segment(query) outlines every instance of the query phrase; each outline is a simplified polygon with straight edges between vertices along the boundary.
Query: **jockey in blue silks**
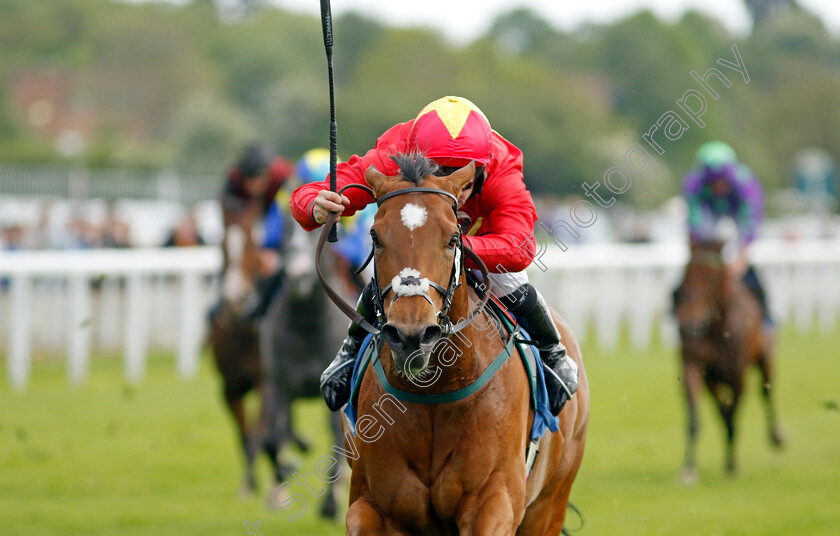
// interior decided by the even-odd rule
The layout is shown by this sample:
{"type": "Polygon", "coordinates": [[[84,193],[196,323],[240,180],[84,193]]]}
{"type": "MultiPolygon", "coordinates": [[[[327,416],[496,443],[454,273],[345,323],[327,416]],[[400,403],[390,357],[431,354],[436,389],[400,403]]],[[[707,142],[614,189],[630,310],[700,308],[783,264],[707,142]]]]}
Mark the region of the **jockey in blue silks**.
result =
{"type": "MultiPolygon", "coordinates": [[[[275,155],[269,146],[260,142],[253,142],[244,147],[234,165],[227,170],[220,198],[220,202],[225,230],[246,211],[255,210],[259,218],[264,221],[272,210],[277,195],[285,189],[297,186],[288,184],[292,171],[292,164],[283,157],[275,155]]],[[[265,271],[264,275],[266,280],[271,279],[276,271],[278,261],[277,242],[272,245],[256,244],[262,246],[261,259],[265,271]]],[[[254,309],[260,304],[259,293],[254,293],[246,299],[245,305],[246,316],[256,316],[254,309]]],[[[209,309],[208,318],[213,321],[222,302],[221,298],[209,309]]],[[[261,282],[256,285],[266,285],[261,282]]]]}
{"type": "Polygon", "coordinates": [[[306,152],[295,165],[293,175],[282,188],[278,189],[274,198],[266,213],[264,224],[264,236],[261,246],[263,250],[277,251],[280,256],[277,270],[257,284],[255,290],[246,302],[246,310],[249,317],[256,319],[264,315],[274,295],[281,286],[285,274],[283,269],[284,253],[289,245],[291,233],[295,231],[290,218],[289,200],[291,192],[300,185],[322,180],[330,171],[329,151],[325,149],[313,149],[306,152]]]}
{"type": "Polygon", "coordinates": [[[731,217],[737,226],[739,247],[737,256],[728,268],[737,276],[742,277],[744,282],[757,298],[767,325],[773,325],[764,289],[753,266],[748,262],[747,249],[755,237],[764,212],[764,200],[761,185],[754,173],[745,165],[739,162],[732,147],[721,141],[713,141],[704,144],[697,151],[697,165],[685,176],[683,194],[687,204],[689,233],[692,243],[714,240],[717,224],[724,217],[731,217]]]}

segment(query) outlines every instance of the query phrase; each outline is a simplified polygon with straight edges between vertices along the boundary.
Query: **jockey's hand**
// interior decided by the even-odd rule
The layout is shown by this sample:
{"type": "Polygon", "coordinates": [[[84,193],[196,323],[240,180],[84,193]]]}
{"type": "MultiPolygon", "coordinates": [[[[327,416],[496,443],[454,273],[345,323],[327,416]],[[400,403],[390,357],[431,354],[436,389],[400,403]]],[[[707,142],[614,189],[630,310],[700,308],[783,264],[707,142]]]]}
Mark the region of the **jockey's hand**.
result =
{"type": "Polygon", "coordinates": [[[327,190],[321,190],[318,194],[314,201],[313,214],[315,221],[319,224],[325,223],[329,212],[333,212],[341,214],[346,206],[350,205],[350,201],[346,196],[327,190]]]}
{"type": "Polygon", "coordinates": [[[748,268],[749,264],[746,248],[741,248],[738,253],[735,259],[728,265],[728,269],[732,276],[739,279],[744,276],[748,268]]]}

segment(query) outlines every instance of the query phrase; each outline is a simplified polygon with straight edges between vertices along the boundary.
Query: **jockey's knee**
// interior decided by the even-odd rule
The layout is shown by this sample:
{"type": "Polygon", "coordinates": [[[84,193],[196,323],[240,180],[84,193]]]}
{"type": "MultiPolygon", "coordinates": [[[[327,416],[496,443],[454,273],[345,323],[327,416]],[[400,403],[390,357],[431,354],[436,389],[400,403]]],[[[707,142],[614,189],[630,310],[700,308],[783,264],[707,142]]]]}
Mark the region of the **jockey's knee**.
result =
{"type": "Polygon", "coordinates": [[[676,311],[679,294],[681,286],[680,286],[673,288],[671,295],[671,309],[672,313],[676,311]]]}
{"type": "Polygon", "coordinates": [[[373,280],[371,279],[364,287],[361,292],[359,298],[358,304],[362,305],[368,310],[373,310],[374,306],[374,301],[373,292],[374,294],[373,280]]]}
{"type": "Polygon", "coordinates": [[[495,296],[501,299],[509,296],[518,296],[522,294],[526,291],[526,287],[530,287],[526,271],[516,272],[508,272],[503,270],[498,273],[489,273],[487,283],[489,284],[491,293],[495,296]]]}
{"type": "Polygon", "coordinates": [[[537,305],[538,299],[538,291],[529,283],[525,283],[517,288],[514,292],[509,293],[499,298],[500,302],[509,310],[511,314],[518,318],[532,310],[537,305]]]}
{"type": "Polygon", "coordinates": [[[765,294],[763,286],[753,265],[749,265],[742,278],[743,283],[761,300],[763,300],[765,294]]]}

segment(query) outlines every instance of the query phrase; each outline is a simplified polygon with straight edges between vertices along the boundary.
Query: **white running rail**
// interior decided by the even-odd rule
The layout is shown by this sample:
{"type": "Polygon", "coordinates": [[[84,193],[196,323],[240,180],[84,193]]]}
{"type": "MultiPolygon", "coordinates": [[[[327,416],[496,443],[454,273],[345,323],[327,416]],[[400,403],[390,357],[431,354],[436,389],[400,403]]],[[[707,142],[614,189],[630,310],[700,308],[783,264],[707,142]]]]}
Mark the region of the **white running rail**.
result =
{"type": "MultiPolygon", "coordinates": [[[[176,351],[178,373],[187,378],[195,374],[206,323],[206,312],[216,297],[215,276],[220,271],[221,255],[217,248],[21,252],[0,252],[0,353],[5,348],[8,376],[13,387],[23,389],[29,381],[33,354],[67,352],[69,382],[82,383],[87,376],[92,349],[121,349],[125,376],[130,383],[142,380],[149,346],[176,351]]],[[[587,342],[593,335],[599,347],[613,349],[619,346],[621,331],[626,330],[633,348],[644,350],[656,340],[669,345],[676,343],[676,330],[669,313],[671,291],[677,284],[687,258],[686,248],[673,244],[625,245],[572,245],[565,253],[549,240],[530,270],[532,281],[567,320],[580,341],[587,342]]],[[[761,241],[753,245],[752,256],[767,287],[772,309],[780,323],[792,320],[798,329],[836,330],[840,303],[840,240],[795,242],[761,241]]]]}
{"type": "MultiPolygon", "coordinates": [[[[622,244],[573,246],[564,252],[551,241],[542,241],[543,253],[537,255],[545,270],[540,269],[537,262],[532,263],[530,271],[532,281],[565,318],[580,341],[586,341],[589,329],[593,328],[599,346],[606,349],[617,348],[622,328],[628,329],[631,344],[637,350],[650,346],[655,331],[659,331],[659,342],[673,346],[677,340],[676,326],[670,313],[672,291],[678,285],[688,258],[687,247],[676,244],[653,244],[631,245],[622,244]]],[[[814,329],[816,323],[823,332],[835,329],[840,308],[840,239],[803,241],[762,240],[753,244],[750,251],[751,261],[755,264],[768,293],[771,310],[779,325],[792,319],[799,331],[814,329]]]]}
{"type": "Polygon", "coordinates": [[[215,277],[221,266],[221,252],[217,247],[202,248],[0,252],[0,320],[0,339],[5,338],[6,356],[9,380],[15,388],[23,389],[29,381],[33,353],[40,348],[51,349],[66,348],[68,363],[68,378],[71,383],[81,383],[86,378],[95,330],[99,335],[96,346],[109,349],[122,347],[125,377],[132,383],[142,380],[145,369],[146,355],[150,341],[176,350],[178,372],[187,379],[195,374],[205,326],[205,314],[214,297],[215,277]]]}

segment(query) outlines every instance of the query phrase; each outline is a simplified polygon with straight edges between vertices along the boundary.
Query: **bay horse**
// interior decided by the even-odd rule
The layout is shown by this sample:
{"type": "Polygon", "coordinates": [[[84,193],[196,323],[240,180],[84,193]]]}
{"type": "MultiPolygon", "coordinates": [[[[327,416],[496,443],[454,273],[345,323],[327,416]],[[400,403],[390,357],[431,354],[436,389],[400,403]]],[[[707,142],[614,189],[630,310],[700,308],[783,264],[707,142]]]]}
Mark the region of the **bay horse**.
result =
{"type": "Polygon", "coordinates": [[[683,280],[675,293],[675,310],[681,341],[682,381],[687,403],[688,428],[682,480],[686,485],[696,481],[696,442],[698,429],[697,408],[697,396],[703,382],[714,398],[726,430],[726,452],[725,469],[728,474],[734,474],[737,468],[735,448],[735,416],[744,388],[745,373],[751,366],[757,366],[762,376],[762,391],[770,442],[777,447],[782,446],[783,440],[777,424],[772,395],[773,369],[773,333],[763,326],[762,312],[759,303],[743,282],[731,274],[724,262],[722,255],[723,243],[718,241],[692,244],[691,255],[683,280]]]}
{"type": "MultiPolygon", "coordinates": [[[[560,432],[544,434],[539,441],[539,453],[530,476],[526,474],[526,449],[534,413],[530,403],[529,383],[524,366],[516,358],[508,359],[482,388],[459,400],[439,403],[403,403],[388,394],[369,367],[358,389],[356,435],[346,431],[343,445],[352,469],[346,532],[349,536],[444,535],[479,536],[530,535],[560,535],[571,488],[582,459],[589,413],[588,384],[578,344],[567,324],[554,312],[554,318],[568,351],[580,369],[579,389],[559,415],[560,432]]],[[[375,281],[381,294],[381,347],[377,355],[389,385],[413,396],[445,396],[473,384],[506,347],[501,336],[486,336],[478,326],[493,323],[467,283],[459,261],[462,253],[480,262],[463,244],[454,208],[458,194],[474,178],[474,163],[445,177],[433,176],[438,166],[416,154],[395,156],[401,175],[389,178],[371,166],[365,177],[380,205],[373,224],[375,281]],[[441,326],[440,319],[462,319],[455,325],[441,326]],[[422,387],[414,379],[424,379],[422,387]]]]}
{"type": "MultiPolygon", "coordinates": [[[[296,400],[321,397],[319,382],[321,374],[335,355],[347,331],[347,319],[332,307],[317,278],[313,261],[317,238],[316,233],[307,233],[296,224],[288,213],[284,212],[284,249],[283,254],[284,278],[281,289],[274,296],[260,325],[260,343],[267,382],[266,410],[262,413],[263,427],[270,436],[268,441],[277,447],[282,459],[284,446],[290,442],[300,445],[304,440],[297,437],[294,428],[292,406],[296,400]]],[[[341,289],[344,299],[356,300],[357,286],[352,280],[352,270],[330,249],[324,256],[323,267],[331,284],[341,289]]],[[[326,483],[328,489],[320,509],[320,516],[334,520],[338,511],[338,490],[335,481],[326,483]]],[[[339,414],[331,414],[328,421],[333,444],[340,444],[341,427],[339,414]]],[[[280,482],[290,477],[289,463],[281,463],[280,482]]],[[[275,505],[283,502],[286,497],[272,496],[275,505]]]]}
{"type": "Polygon", "coordinates": [[[209,338],[215,365],[221,376],[223,397],[236,425],[244,461],[244,480],[242,490],[244,496],[252,494],[257,486],[254,470],[254,462],[258,451],[263,450],[271,462],[276,477],[282,476],[277,459],[277,445],[260,439],[268,436],[258,432],[257,424],[249,421],[245,411],[244,398],[248,393],[256,389],[263,400],[266,387],[261,363],[257,323],[246,316],[244,304],[247,296],[253,291],[261,272],[262,266],[259,249],[254,242],[252,233],[259,216],[258,206],[253,206],[236,213],[226,210],[224,215],[225,231],[222,243],[223,259],[222,282],[222,301],[212,315],[209,338]]]}

